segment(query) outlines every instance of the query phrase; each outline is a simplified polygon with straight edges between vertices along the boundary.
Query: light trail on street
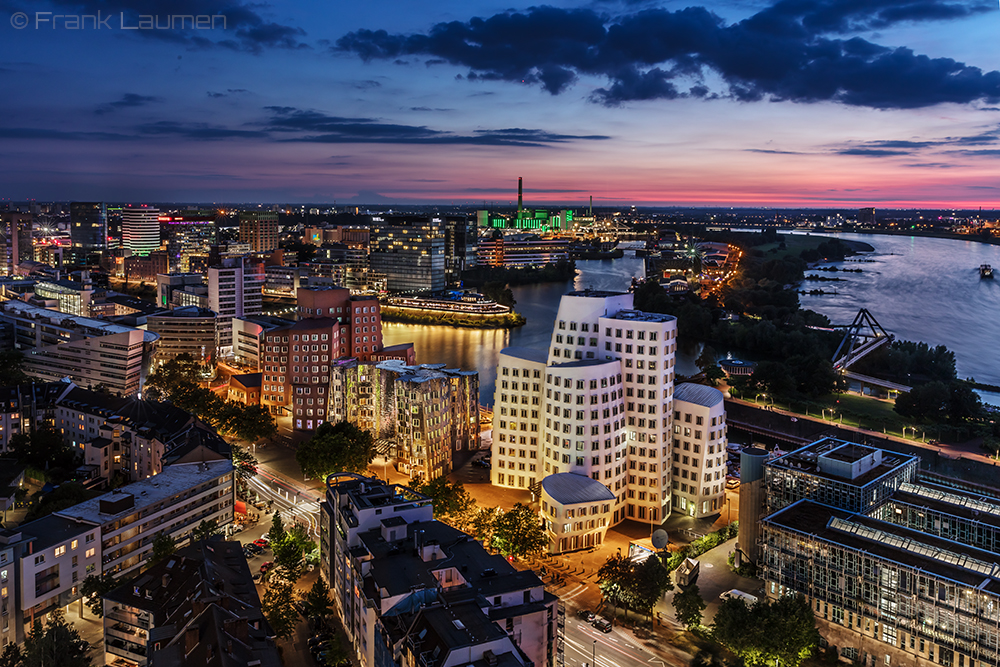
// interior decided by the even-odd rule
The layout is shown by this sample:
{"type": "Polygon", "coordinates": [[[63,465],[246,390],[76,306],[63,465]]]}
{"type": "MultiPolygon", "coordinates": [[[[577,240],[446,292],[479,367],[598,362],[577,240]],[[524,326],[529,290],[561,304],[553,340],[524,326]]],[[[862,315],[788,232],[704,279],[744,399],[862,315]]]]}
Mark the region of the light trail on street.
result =
{"type": "Polygon", "coordinates": [[[273,502],[275,508],[279,510],[286,519],[297,520],[305,524],[309,533],[318,538],[319,534],[319,505],[313,498],[312,494],[297,490],[291,487],[286,483],[258,469],[258,474],[249,479],[249,485],[261,499],[273,502]],[[301,498],[300,502],[295,500],[301,498]]]}
{"type": "Polygon", "coordinates": [[[565,662],[566,666],[615,667],[664,667],[665,663],[686,665],[686,662],[676,663],[667,656],[652,653],[647,649],[639,646],[629,637],[614,630],[610,633],[605,634],[578,619],[567,616],[565,631],[565,641],[566,653],[565,662]],[[592,664],[596,653],[596,665],[592,664]]]}

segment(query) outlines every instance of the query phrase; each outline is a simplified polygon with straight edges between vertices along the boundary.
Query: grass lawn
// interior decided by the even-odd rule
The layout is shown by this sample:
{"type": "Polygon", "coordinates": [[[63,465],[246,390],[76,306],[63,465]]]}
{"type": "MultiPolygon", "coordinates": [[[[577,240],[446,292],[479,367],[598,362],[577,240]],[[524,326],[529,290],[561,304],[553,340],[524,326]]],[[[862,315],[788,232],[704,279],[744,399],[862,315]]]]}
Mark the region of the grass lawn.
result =
{"type": "MultiPolygon", "coordinates": [[[[891,402],[854,394],[836,394],[808,403],[794,403],[789,405],[779,401],[775,404],[780,408],[814,417],[821,417],[851,426],[902,437],[913,437],[913,431],[908,428],[905,436],[902,428],[914,426],[912,421],[896,413],[891,402]]],[[[920,434],[924,427],[917,426],[916,434],[920,434]]]]}

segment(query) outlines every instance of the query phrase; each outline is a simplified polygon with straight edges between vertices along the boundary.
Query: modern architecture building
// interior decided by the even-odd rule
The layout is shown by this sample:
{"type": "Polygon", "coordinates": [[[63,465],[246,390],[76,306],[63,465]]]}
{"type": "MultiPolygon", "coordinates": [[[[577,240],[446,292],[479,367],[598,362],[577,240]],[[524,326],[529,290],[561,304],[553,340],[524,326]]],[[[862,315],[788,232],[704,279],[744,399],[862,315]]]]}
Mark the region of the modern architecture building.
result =
{"type": "Polygon", "coordinates": [[[222,260],[222,264],[208,269],[208,308],[218,314],[218,347],[221,355],[227,356],[231,355],[233,345],[232,328],[232,319],[260,315],[262,307],[262,293],[264,281],[264,267],[262,262],[242,257],[230,257],[222,260]]]}
{"type": "Polygon", "coordinates": [[[548,553],[560,553],[595,547],[601,545],[612,520],[616,497],[609,488],[597,480],[570,473],[559,473],[546,476],[541,483],[541,510],[549,543],[548,553]]]}
{"type": "Polygon", "coordinates": [[[13,640],[20,643],[33,622],[58,606],[65,606],[81,598],[80,585],[87,576],[104,574],[120,577],[136,572],[150,554],[153,540],[162,533],[169,534],[182,546],[190,539],[190,533],[203,520],[214,521],[221,526],[231,522],[233,515],[233,467],[230,459],[205,462],[179,463],[166,467],[160,475],[126,486],[12,529],[0,531],[0,556],[10,548],[13,556],[12,567],[6,570],[9,581],[14,588],[10,610],[13,640]]]}
{"type": "Polygon", "coordinates": [[[447,285],[446,274],[449,263],[446,253],[446,221],[442,216],[372,216],[369,263],[372,270],[386,275],[388,289],[395,292],[440,291],[447,285]]]}
{"type": "Polygon", "coordinates": [[[268,252],[278,248],[278,213],[270,211],[245,211],[240,213],[239,226],[239,243],[248,244],[251,252],[268,252]]]}
{"type": "MultiPolygon", "coordinates": [[[[685,495],[673,501],[671,477],[672,449],[684,442],[684,430],[675,443],[672,420],[676,409],[692,415],[708,406],[676,402],[673,389],[676,342],[676,318],[633,310],[632,294],[584,290],[563,295],[548,351],[512,347],[502,350],[498,366],[494,413],[494,461],[490,476],[494,485],[512,488],[534,489],[548,475],[568,472],[603,483],[615,495],[610,524],[627,519],[660,524],[685,495]]],[[[711,439],[720,455],[726,447],[726,424],[717,417],[715,426],[705,425],[697,440],[711,439]]],[[[703,504],[700,484],[693,516],[700,517],[718,512],[718,503],[703,504]]],[[[710,411],[722,406],[721,393],[706,387],[705,392],[718,394],[717,398],[700,397],[700,402],[713,402],[710,411]]],[[[687,466],[696,466],[700,474],[709,464],[705,461],[691,462],[687,466]]]]}
{"type": "Polygon", "coordinates": [[[191,272],[190,260],[191,256],[207,253],[210,247],[216,241],[216,212],[203,210],[185,210],[187,211],[164,212],[159,216],[161,236],[165,243],[169,259],[169,272],[191,272]]]}
{"type": "Polygon", "coordinates": [[[332,588],[335,606],[361,667],[396,664],[412,667],[456,667],[467,664],[512,667],[554,667],[563,646],[563,609],[557,597],[546,591],[543,583],[533,571],[517,571],[503,556],[490,554],[470,536],[433,519],[431,500],[405,487],[346,473],[328,477],[326,499],[321,506],[321,572],[332,588]]]}
{"type": "Polygon", "coordinates": [[[533,234],[504,234],[498,230],[494,230],[479,240],[478,251],[478,262],[483,265],[503,267],[536,267],[569,259],[569,240],[564,238],[546,238],[533,234]]]}
{"type": "Polygon", "coordinates": [[[102,387],[119,395],[131,395],[139,392],[159,337],[154,333],[106,321],[70,315],[57,311],[40,308],[20,301],[10,300],[0,304],[0,322],[10,326],[11,339],[6,344],[24,353],[24,370],[29,376],[44,381],[56,381],[67,377],[81,387],[90,388],[102,387]]]}
{"type": "Polygon", "coordinates": [[[217,317],[213,311],[192,306],[185,306],[147,316],[147,329],[157,334],[159,338],[154,361],[162,363],[173,359],[182,354],[188,354],[195,360],[205,365],[213,365],[216,359],[217,331],[217,317]]]}
{"type": "Polygon", "coordinates": [[[8,211],[0,212],[0,234],[3,238],[3,255],[0,259],[4,265],[0,269],[0,273],[7,276],[15,275],[17,267],[23,262],[34,261],[32,231],[32,218],[31,214],[8,211]]]}
{"type": "MultiPolygon", "coordinates": [[[[102,202],[70,202],[70,235],[73,253],[75,261],[91,263],[93,256],[102,252],[107,248],[108,230],[106,205],[102,202]]],[[[47,259],[39,258],[42,262],[51,263],[47,259]]]]}
{"type": "Polygon", "coordinates": [[[195,542],[149,568],[139,580],[128,582],[103,595],[104,646],[107,665],[122,658],[134,665],[208,666],[251,665],[262,667],[279,667],[283,664],[272,639],[273,633],[262,612],[260,598],[239,542],[213,540],[195,542]]]}
{"type": "Polygon", "coordinates": [[[129,206],[122,209],[122,246],[134,256],[146,256],[151,252],[160,248],[161,242],[160,233],[159,213],[158,209],[145,206],[129,206]]]}
{"type": "Polygon", "coordinates": [[[726,426],[723,392],[711,387],[685,382],[677,387],[674,396],[671,465],[672,511],[693,516],[708,516],[722,510],[726,500],[725,488],[728,454],[726,450],[726,426]]]}

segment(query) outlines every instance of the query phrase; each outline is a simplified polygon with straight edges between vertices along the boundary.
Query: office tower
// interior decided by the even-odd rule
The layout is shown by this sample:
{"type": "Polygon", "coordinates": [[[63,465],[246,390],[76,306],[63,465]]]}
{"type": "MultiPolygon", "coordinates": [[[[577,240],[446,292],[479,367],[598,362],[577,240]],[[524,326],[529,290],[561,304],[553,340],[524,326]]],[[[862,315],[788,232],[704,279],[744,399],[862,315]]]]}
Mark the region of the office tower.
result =
{"type": "Polygon", "coordinates": [[[102,252],[107,247],[108,227],[106,205],[102,202],[71,202],[70,207],[70,232],[73,251],[78,261],[87,261],[89,254],[102,252]]]}
{"type": "Polygon", "coordinates": [[[326,499],[321,505],[321,568],[325,580],[330,582],[335,609],[362,667],[376,667],[390,661],[395,646],[407,646],[403,665],[478,665],[512,667],[555,667],[563,645],[563,620],[558,596],[546,591],[542,580],[531,570],[517,570],[501,555],[489,554],[478,540],[434,519],[431,500],[403,486],[385,484],[376,479],[342,473],[328,477],[326,499]]]}
{"type": "Polygon", "coordinates": [[[131,252],[132,256],[144,256],[160,248],[160,234],[159,209],[144,206],[130,206],[122,209],[122,237],[123,247],[131,252]]]}
{"type": "Polygon", "coordinates": [[[864,226],[874,226],[876,223],[876,210],[873,206],[859,209],[858,216],[858,224],[864,226]]]}
{"type": "Polygon", "coordinates": [[[154,361],[158,363],[164,363],[182,354],[190,355],[195,361],[207,366],[214,365],[216,358],[217,334],[217,317],[214,311],[193,306],[187,306],[147,316],[147,330],[156,333],[160,337],[157,346],[154,361]]]}
{"type": "Polygon", "coordinates": [[[268,252],[278,248],[278,213],[265,211],[249,211],[240,213],[239,228],[239,243],[249,244],[251,252],[268,252]]]}
{"type": "MultiPolygon", "coordinates": [[[[627,518],[658,524],[673,510],[699,517],[719,512],[724,502],[726,429],[720,391],[707,387],[677,388],[681,395],[675,398],[673,388],[676,341],[675,317],[632,310],[632,294],[586,291],[568,293],[561,300],[549,350],[507,348],[499,355],[494,415],[494,466],[490,473],[493,484],[513,488],[537,488],[545,477],[567,472],[603,483],[615,496],[607,521],[611,526],[627,518]]],[[[575,536],[579,547],[594,545],[598,532],[575,536]]],[[[551,548],[561,548],[563,536],[554,534],[551,548]]]]}
{"type": "Polygon", "coordinates": [[[453,284],[460,281],[462,272],[477,265],[478,238],[475,219],[465,215],[449,215],[444,217],[445,225],[445,256],[446,284],[453,284]]]}
{"type": "Polygon", "coordinates": [[[228,257],[223,259],[221,265],[208,268],[208,308],[218,314],[219,337],[218,346],[220,355],[228,356],[232,347],[232,319],[261,314],[263,285],[265,276],[263,263],[243,257],[228,257]]]}
{"type": "Polygon", "coordinates": [[[169,254],[169,272],[187,272],[191,270],[189,257],[207,253],[211,245],[215,243],[216,219],[217,215],[214,211],[190,210],[189,211],[169,212],[160,216],[161,236],[166,245],[166,249],[169,254]]]}
{"type": "Polygon", "coordinates": [[[14,275],[19,264],[25,261],[33,261],[32,220],[31,214],[14,212],[1,212],[0,217],[0,232],[3,236],[4,247],[2,274],[7,275],[14,275]]]}
{"type": "Polygon", "coordinates": [[[370,249],[370,266],[372,271],[386,275],[388,290],[398,292],[439,291],[446,287],[446,258],[445,219],[439,216],[373,216],[371,224],[370,249]]]}

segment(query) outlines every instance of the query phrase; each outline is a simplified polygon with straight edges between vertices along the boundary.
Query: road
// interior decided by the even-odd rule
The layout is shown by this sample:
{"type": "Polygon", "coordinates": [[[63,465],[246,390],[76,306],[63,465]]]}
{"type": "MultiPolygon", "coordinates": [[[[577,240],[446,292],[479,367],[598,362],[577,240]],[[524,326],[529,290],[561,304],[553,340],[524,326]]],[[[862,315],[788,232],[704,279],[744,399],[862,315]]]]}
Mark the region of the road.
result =
{"type": "MultiPolygon", "coordinates": [[[[593,665],[596,656],[596,667],[663,667],[668,663],[672,665],[687,665],[691,657],[666,644],[659,646],[660,655],[654,654],[637,642],[630,634],[614,629],[609,633],[602,633],[576,616],[568,613],[565,625],[565,667],[589,667],[593,665]]],[[[572,595],[572,591],[567,591],[567,595],[572,595]]]]}

